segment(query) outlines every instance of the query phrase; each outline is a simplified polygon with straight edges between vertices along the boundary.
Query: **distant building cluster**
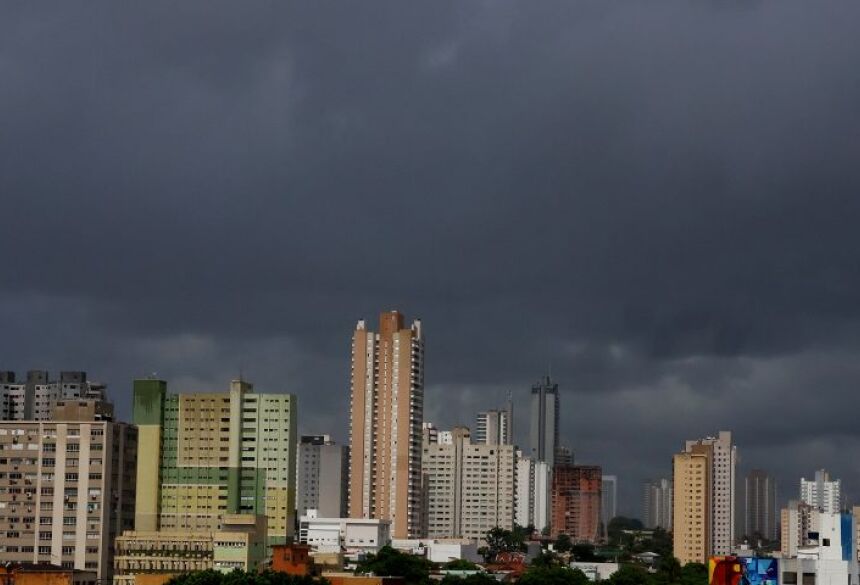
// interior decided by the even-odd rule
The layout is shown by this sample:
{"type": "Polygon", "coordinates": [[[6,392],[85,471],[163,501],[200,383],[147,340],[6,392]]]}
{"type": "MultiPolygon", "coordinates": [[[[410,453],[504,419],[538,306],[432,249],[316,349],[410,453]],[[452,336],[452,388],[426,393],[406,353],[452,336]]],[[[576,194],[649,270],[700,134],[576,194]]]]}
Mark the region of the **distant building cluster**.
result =
{"type": "MultiPolygon", "coordinates": [[[[174,393],[166,381],[152,377],[133,381],[131,422],[117,421],[104,384],[91,381],[84,371],[63,371],[54,379],[46,371],[0,372],[0,560],[11,574],[32,575],[30,565],[43,567],[46,580],[62,573],[70,584],[159,585],[172,576],[189,571],[277,568],[304,575],[309,561],[336,572],[389,545],[431,559],[479,561],[488,531],[524,529],[534,541],[600,545],[610,542],[612,521],[619,516],[619,477],[578,460],[560,438],[561,394],[558,382],[545,375],[529,388],[527,444],[518,445],[514,433],[514,397],[476,413],[473,427],[438,428],[424,417],[425,336],[420,319],[408,323],[400,312],[383,312],[375,329],[363,320],[356,324],[351,342],[348,443],[339,445],[330,434],[298,435],[299,411],[295,394],[256,391],[252,383],[239,378],[220,390],[174,393]]],[[[671,475],[658,472],[641,485],[641,534],[669,533],[674,556],[682,563],[709,563],[716,580],[743,571],[782,571],[786,583],[811,583],[805,575],[833,573],[857,583],[859,508],[845,515],[840,481],[823,470],[800,480],[797,499],[780,509],[775,478],[759,468],[740,475],[738,449],[729,430],[685,442],[671,458],[671,475]],[[783,565],[739,561],[767,551],[783,565]],[[850,563],[834,550],[854,550],[850,563]]],[[[606,578],[608,566],[574,563],[591,576],[606,578]]],[[[640,558],[653,563],[654,553],[645,551],[640,558]]]]}

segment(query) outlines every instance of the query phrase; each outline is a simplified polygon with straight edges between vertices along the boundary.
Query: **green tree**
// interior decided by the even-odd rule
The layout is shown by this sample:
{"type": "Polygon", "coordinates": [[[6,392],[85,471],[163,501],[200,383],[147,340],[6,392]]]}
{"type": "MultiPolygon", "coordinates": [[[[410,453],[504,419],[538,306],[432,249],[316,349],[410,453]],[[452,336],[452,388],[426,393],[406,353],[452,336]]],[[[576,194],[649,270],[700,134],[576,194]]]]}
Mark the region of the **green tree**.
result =
{"type": "Polygon", "coordinates": [[[549,567],[545,566],[532,566],[519,578],[518,585],[589,585],[590,582],[588,578],[582,571],[561,566],[553,566],[549,567]]]}
{"type": "Polygon", "coordinates": [[[441,585],[498,585],[498,581],[491,575],[483,572],[465,576],[447,575],[441,581],[441,585]]]}
{"type": "Polygon", "coordinates": [[[600,560],[595,553],[595,548],[593,544],[585,543],[580,543],[571,546],[571,553],[576,561],[587,562],[591,562],[600,560]]]}
{"type": "Polygon", "coordinates": [[[516,531],[506,530],[500,527],[496,527],[487,532],[485,539],[488,545],[482,548],[480,552],[484,557],[487,562],[494,560],[500,552],[521,552],[526,550],[524,531],[516,531]]]}
{"type": "Polygon", "coordinates": [[[642,530],[643,526],[641,521],[637,519],[619,516],[610,520],[607,531],[609,542],[611,546],[618,546],[621,542],[623,531],[628,530],[642,530]]]}
{"type": "Polygon", "coordinates": [[[623,564],[608,580],[611,585],[651,585],[653,582],[652,576],[643,568],[635,565],[623,564]]]}
{"type": "Polygon", "coordinates": [[[660,527],[654,529],[651,539],[646,545],[648,550],[661,556],[661,558],[673,558],[674,549],[673,549],[672,534],[660,527]]]}
{"type": "Polygon", "coordinates": [[[680,569],[680,585],[707,585],[708,573],[707,568],[704,564],[698,563],[687,563],[680,569]]]}
{"type": "Polygon", "coordinates": [[[480,570],[482,569],[476,564],[466,559],[458,559],[447,562],[444,566],[445,570],[465,570],[469,571],[480,570]]]}
{"type": "Polygon", "coordinates": [[[167,583],[170,585],[222,585],[224,575],[217,571],[211,569],[204,571],[199,571],[181,574],[171,578],[167,583]]]}
{"type": "Polygon", "coordinates": [[[238,569],[226,574],[213,570],[199,571],[182,574],[174,577],[169,580],[170,585],[328,585],[328,580],[306,576],[296,576],[281,572],[268,570],[261,573],[251,572],[245,572],[238,569]]]}
{"type": "Polygon", "coordinates": [[[657,566],[658,572],[665,576],[668,583],[678,583],[680,580],[682,572],[682,568],[678,559],[671,555],[666,557],[661,557],[661,558],[657,566]]]}
{"type": "Polygon", "coordinates": [[[530,564],[531,567],[542,568],[557,566],[561,565],[559,558],[553,552],[546,550],[542,550],[539,555],[532,560],[530,564]]]}
{"type": "Polygon", "coordinates": [[[557,551],[562,553],[569,552],[573,546],[573,544],[568,534],[561,533],[557,538],[554,544],[554,549],[557,551]]]}
{"type": "Polygon", "coordinates": [[[378,576],[396,576],[403,577],[409,585],[428,583],[431,564],[424,558],[400,552],[389,546],[385,546],[376,554],[369,555],[365,560],[358,563],[355,574],[367,574],[371,573],[378,576]]]}

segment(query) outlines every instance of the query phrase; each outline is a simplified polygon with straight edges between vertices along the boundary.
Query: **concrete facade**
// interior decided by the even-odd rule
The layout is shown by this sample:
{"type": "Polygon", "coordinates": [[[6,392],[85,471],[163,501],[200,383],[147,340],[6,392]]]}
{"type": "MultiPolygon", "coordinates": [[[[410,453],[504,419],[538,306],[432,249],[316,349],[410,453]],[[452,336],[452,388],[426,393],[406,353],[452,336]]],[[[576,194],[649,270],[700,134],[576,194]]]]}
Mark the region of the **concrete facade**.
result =
{"type": "Polygon", "coordinates": [[[338,553],[344,551],[349,555],[355,555],[363,553],[376,553],[383,547],[391,543],[391,521],[376,519],[335,518],[324,518],[318,517],[313,513],[300,518],[299,531],[299,541],[303,544],[309,545],[314,551],[338,553]]]}
{"type": "Polygon", "coordinates": [[[775,479],[762,470],[752,470],[746,476],[744,482],[743,500],[744,504],[744,521],[739,534],[749,539],[760,537],[770,541],[775,541],[779,538],[777,506],[777,488],[775,479]]]}
{"type": "Polygon", "coordinates": [[[183,532],[171,531],[127,531],[116,539],[116,555],[114,559],[114,585],[128,585],[136,583],[141,575],[170,576],[192,571],[215,570],[228,573],[236,569],[244,571],[255,571],[266,557],[266,517],[246,514],[224,514],[220,530],[183,532]]]}
{"type": "Polygon", "coordinates": [[[301,516],[306,515],[309,510],[317,510],[321,517],[346,517],[348,509],[347,491],[348,475],[348,447],[334,443],[328,435],[302,436],[299,444],[297,462],[297,514],[301,516]]]}
{"type": "Polygon", "coordinates": [[[656,480],[647,480],[643,483],[642,506],[642,519],[644,527],[648,529],[661,528],[668,531],[672,531],[673,523],[673,489],[672,480],[663,478],[656,480]]]}
{"type": "Polygon", "coordinates": [[[475,431],[473,435],[473,441],[475,444],[498,445],[509,445],[513,443],[512,432],[512,406],[509,404],[508,410],[491,410],[479,412],[476,418],[476,422],[475,431]]]}
{"type": "Polygon", "coordinates": [[[96,420],[113,420],[113,407],[106,398],[106,385],[89,380],[86,371],[61,371],[57,380],[52,380],[48,372],[41,370],[32,370],[27,372],[26,377],[19,380],[15,373],[10,371],[0,372],[0,420],[53,420],[57,400],[89,400],[100,403],[98,410],[100,415],[96,420]]]}
{"type": "Polygon", "coordinates": [[[137,471],[138,498],[135,513],[135,526],[138,531],[180,531],[209,532],[218,530],[225,514],[248,514],[266,516],[269,545],[284,544],[294,533],[296,450],[296,398],[289,394],[254,394],[252,384],[239,380],[232,381],[229,392],[211,393],[167,394],[165,381],[156,380],[136,380],[134,386],[133,418],[139,429],[141,451],[152,455],[140,459],[137,471]]]}
{"type": "Polygon", "coordinates": [[[673,459],[673,554],[683,564],[691,562],[706,563],[711,555],[711,532],[710,528],[712,451],[711,445],[694,445],[684,452],[676,454],[673,459]]]}
{"type": "MultiPolygon", "coordinates": [[[[735,527],[737,510],[736,505],[736,474],[737,450],[732,442],[731,431],[720,431],[716,437],[710,437],[686,442],[684,452],[689,453],[706,450],[710,467],[707,474],[707,525],[709,533],[705,541],[707,546],[704,559],[713,556],[726,556],[731,554],[735,546],[736,532],[735,527]]],[[[684,516],[678,514],[679,490],[687,493],[687,486],[678,483],[677,476],[674,480],[675,495],[674,499],[675,507],[673,526],[677,533],[679,517],[683,521],[684,516]]],[[[682,526],[683,530],[692,526],[682,526]]]]}
{"type": "Polygon", "coordinates": [[[122,423],[83,420],[79,421],[26,422],[0,422],[0,524],[6,529],[0,539],[0,563],[50,563],[64,568],[92,571],[101,579],[110,579],[112,572],[111,553],[114,539],[121,531],[132,527],[135,503],[134,475],[137,453],[137,429],[122,423]]]}
{"type": "Polygon", "coordinates": [[[538,383],[533,385],[531,390],[530,427],[530,435],[531,457],[537,461],[545,461],[551,469],[555,463],[556,450],[559,446],[559,397],[558,384],[553,382],[549,376],[545,376],[538,383]]]}
{"type": "Polygon", "coordinates": [[[814,508],[822,512],[830,514],[835,514],[841,512],[841,482],[839,479],[831,480],[829,473],[824,469],[816,471],[814,479],[810,480],[803,478],[800,481],[800,499],[814,508]]]}
{"type": "Polygon", "coordinates": [[[45,564],[17,563],[9,563],[0,567],[0,581],[6,585],[98,585],[99,581],[95,572],[60,567],[55,565],[45,564]]]}
{"type": "Polygon", "coordinates": [[[780,554],[785,557],[796,557],[799,550],[809,544],[809,533],[817,531],[818,511],[808,504],[795,500],[791,500],[787,507],[781,510],[780,531],[780,554]]]}
{"type": "Polygon", "coordinates": [[[358,322],[352,339],[349,514],[353,518],[382,519],[391,520],[393,536],[400,538],[421,536],[421,444],[424,402],[424,340],[420,320],[415,320],[409,328],[405,327],[403,315],[396,311],[381,313],[378,333],[369,331],[363,320],[358,322]]]}
{"type": "Polygon", "coordinates": [[[617,516],[617,500],[618,478],[614,475],[603,475],[601,482],[601,517],[602,537],[608,538],[608,526],[610,521],[617,516]]]}
{"type": "Polygon", "coordinates": [[[511,445],[471,444],[469,428],[459,427],[450,432],[450,441],[443,438],[448,435],[439,433],[439,442],[423,444],[422,465],[426,508],[423,515],[425,519],[424,536],[428,538],[481,538],[492,528],[499,527],[510,530],[514,524],[515,480],[516,458],[515,447],[511,445]]]}
{"type": "Polygon", "coordinates": [[[857,528],[855,518],[848,514],[817,512],[817,528],[805,546],[798,548],[796,556],[779,559],[780,583],[784,585],[835,585],[856,584],[860,578],[858,574],[857,545],[855,538],[857,528]]]}

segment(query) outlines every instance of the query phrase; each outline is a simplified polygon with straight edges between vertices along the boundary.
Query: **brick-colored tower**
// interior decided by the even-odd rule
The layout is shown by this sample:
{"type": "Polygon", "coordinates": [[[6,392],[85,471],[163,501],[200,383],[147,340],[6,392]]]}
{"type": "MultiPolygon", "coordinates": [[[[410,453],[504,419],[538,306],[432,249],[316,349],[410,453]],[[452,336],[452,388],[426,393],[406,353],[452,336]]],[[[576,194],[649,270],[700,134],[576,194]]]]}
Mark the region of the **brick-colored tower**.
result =
{"type": "Polygon", "coordinates": [[[395,539],[420,537],[421,483],[421,447],[423,414],[424,342],[420,320],[415,320],[409,328],[404,327],[404,316],[396,310],[380,314],[379,332],[368,331],[363,320],[357,323],[352,342],[350,454],[349,517],[388,519],[392,524],[392,535],[395,539]]]}
{"type": "Polygon", "coordinates": [[[553,472],[552,487],[552,518],[551,523],[552,533],[555,538],[560,534],[567,534],[573,542],[597,542],[599,535],[601,501],[602,475],[601,466],[557,465],[553,472]]]}

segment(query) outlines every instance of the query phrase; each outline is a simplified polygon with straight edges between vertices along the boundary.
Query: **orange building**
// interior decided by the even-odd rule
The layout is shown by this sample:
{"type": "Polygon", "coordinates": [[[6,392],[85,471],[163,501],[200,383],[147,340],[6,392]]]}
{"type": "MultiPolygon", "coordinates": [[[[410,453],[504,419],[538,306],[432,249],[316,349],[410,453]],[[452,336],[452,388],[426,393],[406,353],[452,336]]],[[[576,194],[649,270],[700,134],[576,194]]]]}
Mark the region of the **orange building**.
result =
{"type": "Polygon", "coordinates": [[[559,465],[554,468],[552,484],[552,505],[551,526],[553,538],[566,533],[574,543],[581,542],[596,543],[599,537],[602,481],[602,469],[598,466],[559,465]]]}
{"type": "Polygon", "coordinates": [[[275,571],[284,572],[291,575],[300,576],[304,576],[313,574],[313,561],[310,556],[310,548],[308,545],[296,544],[286,544],[272,546],[272,558],[271,569],[275,571]]]}
{"type": "Polygon", "coordinates": [[[95,571],[86,571],[68,568],[48,564],[23,563],[0,566],[0,584],[5,585],[97,585],[97,576],[95,571]]]}

